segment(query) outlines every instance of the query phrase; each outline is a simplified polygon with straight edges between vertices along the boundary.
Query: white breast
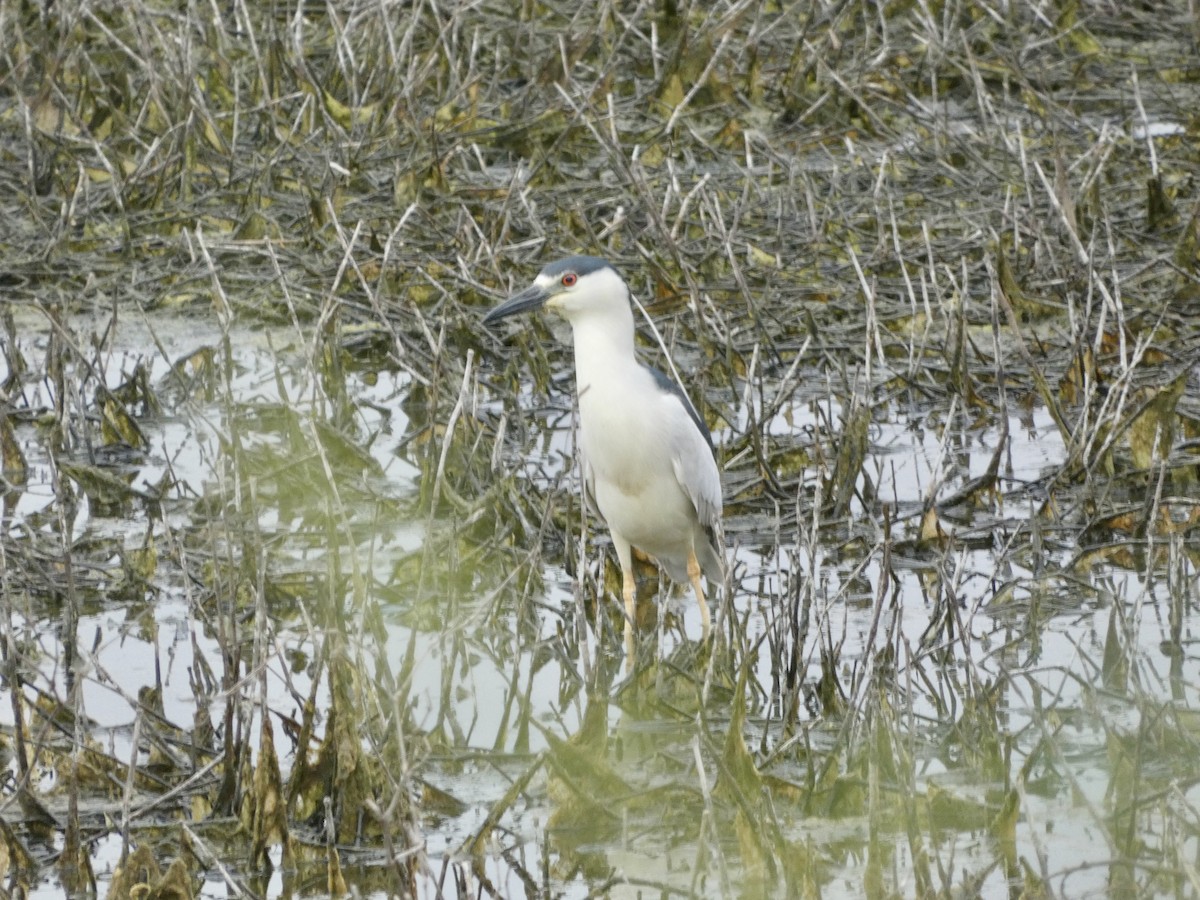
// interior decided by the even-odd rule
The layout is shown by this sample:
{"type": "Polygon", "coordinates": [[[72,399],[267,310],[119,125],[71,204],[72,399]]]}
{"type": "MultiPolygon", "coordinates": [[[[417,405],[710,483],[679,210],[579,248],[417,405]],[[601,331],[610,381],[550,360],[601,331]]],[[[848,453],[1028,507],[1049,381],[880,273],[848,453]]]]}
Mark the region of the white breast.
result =
{"type": "Polygon", "coordinates": [[[676,477],[667,429],[672,426],[678,400],[661,392],[648,372],[636,363],[610,370],[605,378],[579,382],[580,446],[593,478],[596,503],[608,526],[641,550],[657,558],[682,556],[686,560],[695,513],[693,505],[676,477]]]}

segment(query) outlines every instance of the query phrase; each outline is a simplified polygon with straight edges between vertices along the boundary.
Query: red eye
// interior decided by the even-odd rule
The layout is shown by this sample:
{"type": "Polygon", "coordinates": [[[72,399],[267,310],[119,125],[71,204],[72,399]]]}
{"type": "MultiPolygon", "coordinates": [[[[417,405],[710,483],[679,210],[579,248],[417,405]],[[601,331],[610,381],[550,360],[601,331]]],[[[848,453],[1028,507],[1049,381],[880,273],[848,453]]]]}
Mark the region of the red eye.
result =
{"type": "Polygon", "coordinates": [[[574,286],[578,279],[576,273],[565,273],[561,279],[561,284],[565,287],[569,288],[574,286]]]}

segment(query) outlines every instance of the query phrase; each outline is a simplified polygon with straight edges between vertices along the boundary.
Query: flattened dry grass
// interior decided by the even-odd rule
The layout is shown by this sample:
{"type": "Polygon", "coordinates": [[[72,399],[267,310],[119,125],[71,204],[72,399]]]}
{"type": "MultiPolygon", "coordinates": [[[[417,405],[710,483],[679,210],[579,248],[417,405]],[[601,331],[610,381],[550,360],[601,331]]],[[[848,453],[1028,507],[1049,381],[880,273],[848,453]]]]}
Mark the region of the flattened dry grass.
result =
{"type": "Polygon", "coordinates": [[[14,885],[50,877],[86,889],[96,848],[119,836],[115,895],[145,884],[256,893],[279,858],[304,891],[500,895],[638,888],[692,895],[864,893],[1195,894],[1194,691],[1189,637],[1196,598],[1200,228],[1194,11],[1185,4],[775,3],[724,3],[224,5],[9,3],[0,7],[0,241],[5,305],[0,421],[6,495],[0,551],[13,779],[3,837],[14,885]],[[732,567],[714,648],[683,641],[669,608],[652,622],[634,677],[619,683],[612,570],[574,496],[568,356],[541,322],[501,344],[478,328],[479,313],[552,256],[577,250],[608,256],[627,274],[720,442],[732,567]],[[132,692],[116,667],[120,640],[150,648],[154,671],[132,692]],[[86,686],[120,696],[120,741],[88,717],[86,686]],[[188,640],[164,642],[162,608],[178,602],[188,640]],[[186,695],[164,661],[189,645],[186,695]],[[119,336],[146,315],[151,338],[135,349],[119,336]],[[29,849],[53,835],[57,856],[29,849]],[[267,360],[246,348],[267,334],[267,360]]]}

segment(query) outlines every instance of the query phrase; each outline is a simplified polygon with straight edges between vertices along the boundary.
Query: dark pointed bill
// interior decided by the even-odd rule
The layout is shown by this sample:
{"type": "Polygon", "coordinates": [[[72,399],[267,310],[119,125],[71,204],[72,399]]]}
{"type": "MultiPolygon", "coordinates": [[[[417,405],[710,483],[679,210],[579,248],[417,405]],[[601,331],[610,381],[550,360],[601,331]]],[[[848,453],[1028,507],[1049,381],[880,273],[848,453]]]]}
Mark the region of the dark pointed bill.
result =
{"type": "Polygon", "coordinates": [[[483,325],[489,325],[501,319],[511,315],[537,309],[544,305],[550,296],[545,289],[537,285],[532,285],[491,310],[482,320],[483,325]]]}

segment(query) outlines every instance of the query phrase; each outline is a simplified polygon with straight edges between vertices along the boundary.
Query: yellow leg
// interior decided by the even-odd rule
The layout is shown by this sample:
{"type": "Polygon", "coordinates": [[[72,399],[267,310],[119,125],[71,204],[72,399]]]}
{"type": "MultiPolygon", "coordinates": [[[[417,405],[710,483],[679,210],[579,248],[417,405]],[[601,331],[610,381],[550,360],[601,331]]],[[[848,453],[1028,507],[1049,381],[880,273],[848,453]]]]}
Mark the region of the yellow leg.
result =
{"type": "Polygon", "coordinates": [[[636,584],[632,570],[628,568],[623,568],[623,596],[625,611],[624,638],[627,672],[632,671],[635,654],[634,633],[636,584]]]}
{"type": "Polygon", "coordinates": [[[689,553],[687,568],[688,576],[693,588],[700,611],[702,623],[702,638],[707,639],[710,633],[711,625],[711,618],[704,591],[700,578],[702,571],[694,550],[689,553]]]}

